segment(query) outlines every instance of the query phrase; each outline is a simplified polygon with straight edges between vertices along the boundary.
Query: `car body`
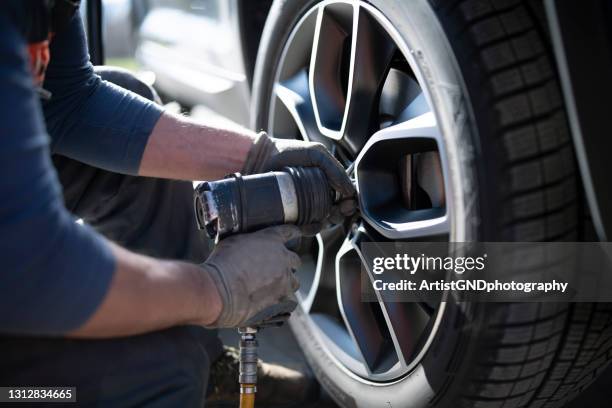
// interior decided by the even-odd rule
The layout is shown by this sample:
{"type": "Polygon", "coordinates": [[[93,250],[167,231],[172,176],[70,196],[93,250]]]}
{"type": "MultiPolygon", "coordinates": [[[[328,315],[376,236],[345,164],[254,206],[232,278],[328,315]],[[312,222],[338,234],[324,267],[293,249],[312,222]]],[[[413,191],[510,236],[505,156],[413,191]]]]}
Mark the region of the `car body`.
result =
{"type": "Polygon", "coordinates": [[[154,72],[156,76],[156,87],[164,94],[187,106],[206,105],[217,112],[245,126],[249,125],[250,87],[254,64],[254,57],[265,18],[272,1],[264,0],[246,1],[234,0],[134,0],[132,6],[135,14],[137,43],[136,58],[143,68],[154,72]]]}

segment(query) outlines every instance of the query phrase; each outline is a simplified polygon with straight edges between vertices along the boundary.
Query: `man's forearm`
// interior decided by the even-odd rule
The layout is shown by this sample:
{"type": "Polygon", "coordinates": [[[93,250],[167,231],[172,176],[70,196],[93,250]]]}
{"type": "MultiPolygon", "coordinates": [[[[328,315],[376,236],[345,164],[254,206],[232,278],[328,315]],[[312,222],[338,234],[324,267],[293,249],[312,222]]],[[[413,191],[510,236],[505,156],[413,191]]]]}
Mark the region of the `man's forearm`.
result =
{"type": "Polygon", "coordinates": [[[241,171],[255,136],[252,132],[210,127],[179,115],[164,113],[157,123],[148,141],[140,164],[139,175],[164,178],[188,180],[212,180],[221,178],[228,174],[241,171]]]}
{"type": "Polygon", "coordinates": [[[97,310],[83,326],[67,334],[70,337],[101,338],[134,335],[176,326],[189,324],[204,325],[214,322],[220,313],[222,305],[218,292],[209,276],[199,266],[175,261],[162,261],[132,253],[113,244],[113,248],[117,261],[117,267],[110,287],[104,300],[97,310]]]}

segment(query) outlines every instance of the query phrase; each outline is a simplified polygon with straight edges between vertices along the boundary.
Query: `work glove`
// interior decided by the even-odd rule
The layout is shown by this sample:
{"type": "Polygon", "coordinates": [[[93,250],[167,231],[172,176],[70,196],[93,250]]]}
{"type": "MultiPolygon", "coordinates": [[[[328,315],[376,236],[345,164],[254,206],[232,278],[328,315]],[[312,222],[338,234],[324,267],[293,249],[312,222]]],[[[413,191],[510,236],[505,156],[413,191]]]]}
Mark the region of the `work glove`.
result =
{"type": "Polygon", "coordinates": [[[307,167],[318,167],[324,172],[330,185],[341,197],[333,208],[328,221],[335,224],[340,222],[346,217],[353,215],[356,210],[355,189],[345,170],[342,166],[321,143],[303,141],[292,139],[281,139],[269,137],[265,132],[261,132],[257,137],[247,156],[243,170],[243,174],[256,174],[270,171],[281,170],[286,166],[307,167]]]}
{"type": "Polygon", "coordinates": [[[208,327],[221,328],[255,326],[280,316],[286,316],[296,308],[297,304],[295,293],[299,287],[299,282],[293,273],[301,263],[299,256],[288,249],[285,244],[300,237],[300,231],[296,226],[284,225],[265,229],[252,233],[231,236],[219,242],[205,263],[201,265],[209,274],[217,288],[222,302],[222,310],[218,319],[208,327]]]}

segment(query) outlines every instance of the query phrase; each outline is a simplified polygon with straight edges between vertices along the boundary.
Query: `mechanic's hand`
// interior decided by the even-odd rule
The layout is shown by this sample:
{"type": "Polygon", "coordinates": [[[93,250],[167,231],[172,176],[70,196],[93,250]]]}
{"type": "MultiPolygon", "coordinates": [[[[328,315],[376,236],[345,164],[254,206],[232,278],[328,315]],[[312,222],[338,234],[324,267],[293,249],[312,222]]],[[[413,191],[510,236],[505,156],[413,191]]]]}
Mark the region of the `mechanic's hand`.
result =
{"type": "Polygon", "coordinates": [[[237,327],[252,326],[279,315],[286,315],[294,310],[297,304],[294,292],[299,288],[299,283],[293,272],[301,263],[299,256],[286,248],[285,243],[301,236],[300,231],[296,226],[284,225],[269,228],[252,233],[231,236],[219,242],[208,259],[202,266],[210,275],[216,286],[222,301],[222,311],[218,318],[208,327],[237,327]]]}
{"type": "Polygon", "coordinates": [[[254,174],[277,170],[281,170],[287,166],[318,167],[324,172],[332,188],[340,194],[341,198],[339,203],[332,211],[331,223],[336,223],[344,217],[352,215],[356,211],[355,189],[344,168],[329,152],[321,143],[308,142],[290,139],[279,139],[270,137],[262,132],[258,136],[253,146],[249,152],[243,170],[243,174],[254,174]]]}

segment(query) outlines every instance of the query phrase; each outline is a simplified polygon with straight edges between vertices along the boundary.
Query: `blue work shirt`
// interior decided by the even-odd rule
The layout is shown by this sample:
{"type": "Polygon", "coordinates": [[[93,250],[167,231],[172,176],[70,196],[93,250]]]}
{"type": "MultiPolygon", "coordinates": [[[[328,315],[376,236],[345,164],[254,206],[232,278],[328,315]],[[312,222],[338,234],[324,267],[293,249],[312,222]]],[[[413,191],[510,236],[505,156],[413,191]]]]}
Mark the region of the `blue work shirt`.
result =
{"type": "Polygon", "coordinates": [[[28,65],[25,42],[18,30],[20,17],[5,10],[0,6],[0,288],[0,332],[9,334],[60,335],[80,326],[92,315],[107,293],[115,268],[115,260],[108,243],[89,227],[78,225],[64,206],[61,186],[51,160],[51,153],[57,153],[94,166],[121,173],[136,174],[148,138],[162,112],[161,108],[147,100],[102,80],[95,74],[88,55],[82,21],[78,15],[73,18],[70,27],[56,36],[51,45],[51,59],[44,85],[53,95],[51,100],[41,103],[34,89],[28,65]]]}

